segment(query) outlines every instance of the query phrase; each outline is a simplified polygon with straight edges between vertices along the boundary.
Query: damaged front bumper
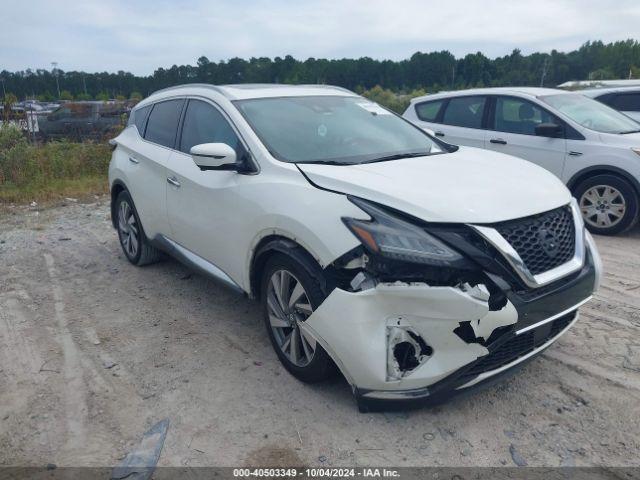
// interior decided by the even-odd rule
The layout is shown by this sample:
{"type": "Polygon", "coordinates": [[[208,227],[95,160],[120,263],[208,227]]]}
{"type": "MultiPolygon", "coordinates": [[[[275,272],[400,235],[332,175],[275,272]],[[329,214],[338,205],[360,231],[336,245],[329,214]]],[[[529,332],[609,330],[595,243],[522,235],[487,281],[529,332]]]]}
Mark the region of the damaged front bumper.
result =
{"type": "Polygon", "coordinates": [[[431,286],[425,283],[380,283],[372,288],[356,292],[336,288],[306,321],[304,326],[330,354],[352,387],[361,409],[373,409],[389,403],[438,403],[456,394],[487,383],[537,355],[550,345],[576,321],[578,307],[587,301],[599,283],[601,268],[597,251],[589,247],[582,269],[549,286],[524,292],[507,291],[507,304],[499,310],[489,309],[488,290],[483,285],[431,286]]]}

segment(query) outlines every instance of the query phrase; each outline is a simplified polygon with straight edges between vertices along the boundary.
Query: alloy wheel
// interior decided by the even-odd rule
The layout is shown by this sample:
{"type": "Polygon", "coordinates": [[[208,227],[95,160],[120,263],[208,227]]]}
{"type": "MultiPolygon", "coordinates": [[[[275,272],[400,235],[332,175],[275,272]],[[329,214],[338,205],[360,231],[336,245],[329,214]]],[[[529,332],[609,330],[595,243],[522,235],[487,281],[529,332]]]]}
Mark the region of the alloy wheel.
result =
{"type": "Polygon", "coordinates": [[[121,244],[124,251],[130,258],[134,258],[138,251],[140,243],[139,230],[133,210],[127,201],[122,201],[119,206],[118,219],[118,230],[121,244]]]}
{"type": "Polygon", "coordinates": [[[303,367],[309,364],[313,358],[316,348],[316,340],[305,332],[303,324],[313,311],[307,293],[299,280],[290,272],[286,270],[277,270],[272,275],[269,281],[267,295],[267,307],[270,325],[274,336],[281,351],[291,363],[299,367],[303,367]]]}
{"type": "Polygon", "coordinates": [[[586,223],[599,228],[607,228],[615,226],[623,219],[627,207],[625,199],[621,192],[615,188],[607,185],[598,185],[590,188],[583,193],[580,199],[579,204],[581,212],[586,223]]]}

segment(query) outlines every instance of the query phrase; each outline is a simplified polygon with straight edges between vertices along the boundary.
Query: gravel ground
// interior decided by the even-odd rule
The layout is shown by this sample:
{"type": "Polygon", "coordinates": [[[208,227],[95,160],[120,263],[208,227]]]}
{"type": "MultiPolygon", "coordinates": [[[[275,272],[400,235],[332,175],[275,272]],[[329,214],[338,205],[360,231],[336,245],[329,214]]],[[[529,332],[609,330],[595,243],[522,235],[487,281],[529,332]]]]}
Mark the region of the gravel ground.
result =
{"type": "Polygon", "coordinates": [[[269,343],[257,305],[222,288],[171,260],[143,268],[132,267],[123,257],[109,219],[107,197],[97,197],[90,205],[73,202],[52,208],[12,207],[0,214],[0,465],[104,466],[117,463],[152,424],[167,417],[171,423],[159,465],[186,466],[292,465],[499,466],[526,462],[529,466],[640,466],[640,265],[639,232],[615,238],[596,238],[606,267],[603,288],[583,310],[581,319],[565,336],[516,376],[486,391],[436,407],[404,412],[359,414],[344,379],[312,386],[299,383],[282,369],[269,343]]]}

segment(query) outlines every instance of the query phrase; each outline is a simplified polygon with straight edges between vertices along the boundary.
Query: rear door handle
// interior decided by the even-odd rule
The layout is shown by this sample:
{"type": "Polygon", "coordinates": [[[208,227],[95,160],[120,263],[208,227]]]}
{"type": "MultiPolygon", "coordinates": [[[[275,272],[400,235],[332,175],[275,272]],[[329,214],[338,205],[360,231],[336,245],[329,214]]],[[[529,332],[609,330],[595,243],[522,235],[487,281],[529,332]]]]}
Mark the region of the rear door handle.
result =
{"type": "Polygon", "coordinates": [[[180,188],[181,184],[180,183],[177,179],[176,177],[168,177],[167,180],[168,183],[178,188],[180,188]]]}
{"type": "Polygon", "coordinates": [[[496,139],[490,139],[490,143],[504,145],[508,144],[507,143],[504,139],[498,138],[494,138],[496,139]]]}
{"type": "Polygon", "coordinates": [[[573,151],[569,151],[568,154],[568,155],[573,156],[581,156],[582,154],[582,152],[573,151]]]}
{"type": "Polygon", "coordinates": [[[129,157],[129,161],[134,164],[139,164],[139,160],[138,160],[133,157],[129,157]]]}
{"type": "Polygon", "coordinates": [[[445,136],[444,132],[440,131],[435,131],[437,132],[434,132],[436,136],[440,137],[444,137],[445,136]]]}

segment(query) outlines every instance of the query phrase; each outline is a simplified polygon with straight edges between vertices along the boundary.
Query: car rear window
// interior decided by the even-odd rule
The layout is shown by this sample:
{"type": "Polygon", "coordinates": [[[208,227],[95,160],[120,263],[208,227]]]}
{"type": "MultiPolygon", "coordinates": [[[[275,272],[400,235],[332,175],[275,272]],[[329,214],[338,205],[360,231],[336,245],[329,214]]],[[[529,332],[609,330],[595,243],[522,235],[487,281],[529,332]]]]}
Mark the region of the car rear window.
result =
{"type": "Polygon", "coordinates": [[[160,102],[154,105],[149,116],[145,133],[144,138],[149,141],[166,147],[173,148],[181,112],[184,100],[182,99],[160,102]]]}
{"type": "Polygon", "coordinates": [[[443,116],[443,123],[448,125],[472,128],[481,128],[486,98],[481,96],[469,96],[465,97],[455,97],[450,99],[443,116]]]}

